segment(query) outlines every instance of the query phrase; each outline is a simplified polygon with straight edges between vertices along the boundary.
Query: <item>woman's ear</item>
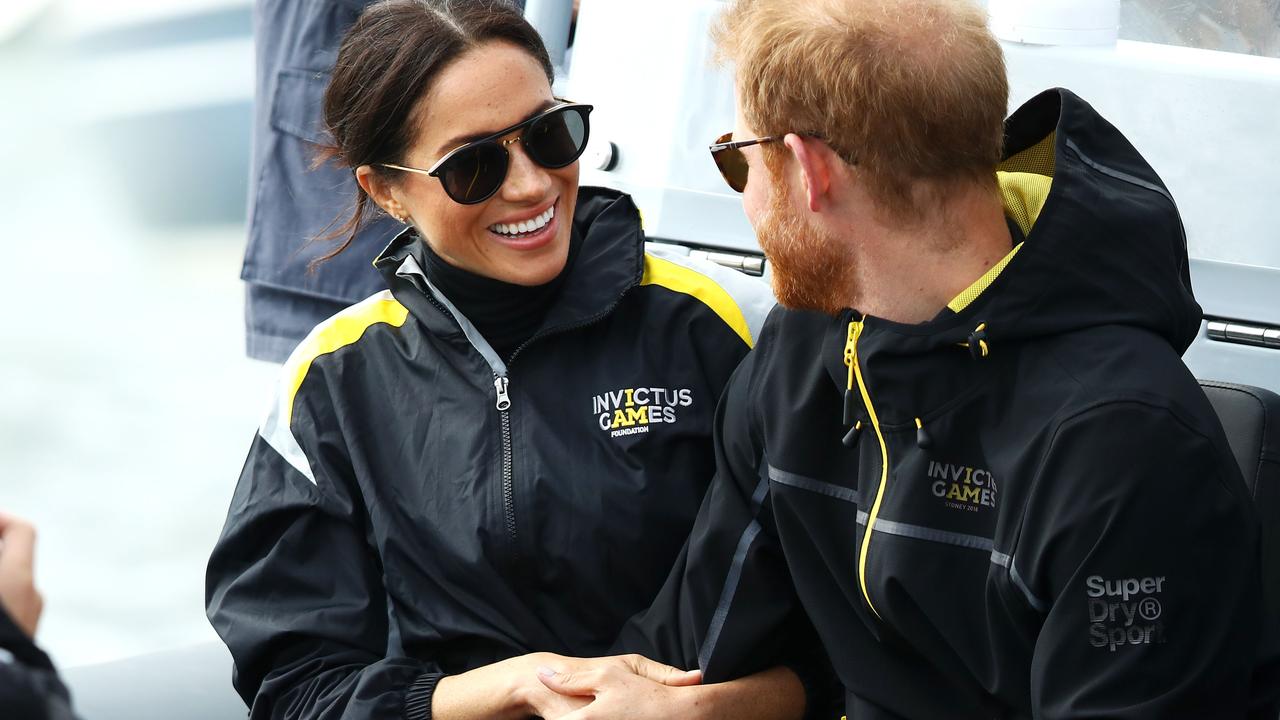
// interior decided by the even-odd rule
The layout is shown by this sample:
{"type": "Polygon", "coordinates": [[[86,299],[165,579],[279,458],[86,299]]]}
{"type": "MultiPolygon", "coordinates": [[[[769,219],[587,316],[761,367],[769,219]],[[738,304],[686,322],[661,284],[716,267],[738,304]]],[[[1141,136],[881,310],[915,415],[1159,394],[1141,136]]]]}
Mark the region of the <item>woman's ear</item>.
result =
{"type": "Polygon", "coordinates": [[[359,185],[368,196],[381,208],[390,215],[402,223],[407,222],[408,218],[402,206],[394,196],[392,184],[383,176],[374,171],[370,165],[360,165],[355,170],[355,176],[359,185]]]}

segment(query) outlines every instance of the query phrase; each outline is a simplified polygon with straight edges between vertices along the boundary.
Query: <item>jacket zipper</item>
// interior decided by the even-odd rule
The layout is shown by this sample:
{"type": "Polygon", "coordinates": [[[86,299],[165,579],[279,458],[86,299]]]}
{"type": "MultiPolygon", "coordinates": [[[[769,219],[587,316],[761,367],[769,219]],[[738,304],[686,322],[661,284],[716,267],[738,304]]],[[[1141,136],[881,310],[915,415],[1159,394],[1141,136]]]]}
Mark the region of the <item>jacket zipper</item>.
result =
{"type": "Polygon", "coordinates": [[[860,368],[857,352],[857,345],[864,326],[866,315],[859,321],[853,321],[849,323],[844,354],[845,364],[850,368],[849,389],[856,383],[879,444],[882,462],[881,476],[875,499],[869,512],[859,555],[857,575],[863,597],[877,619],[881,619],[870,597],[866,575],[866,567],[869,547],[875,523],[878,517],[884,495],[888,477],[889,459],[886,442],[860,368]]]}
{"type": "MultiPolygon", "coordinates": [[[[514,495],[514,461],[510,411],[509,378],[507,372],[493,371],[494,385],[496,395],[495,406],[499,413],[501,442],[502,446],[501,454],[503,510],[504,526],[513,554],[518,555],[517,534],[514,495]]],[[[424,293],[428,299],[437,309],[448,317],[453,317],[452,312],[441,303],[428,288],[424,293]]]]}
{"type": "MultiPolygon", "coordinates": [[[[502,446],[502,478],[505,528],[514,554],[518,555],[517,532],[514,496],[514,463],[510,413],[511,402],[509,394],[509,371],[501,372],[494,371],[494,385],[496,393],[496,408],[499,412],[502,446]]],[[[553,328],[529,338],[516,348],[505,363],[507,369],[524,349],[533,342],[554,334],[585,328],[598,322],[613,312],[622,300],[623,293],[597,314],[577,323],[553,328]]],[[[429,287],[418,288],[439,311],[459,322],[452,312],[436,297],[429,287]]]]}
{"type": "Polygon", "coordinates": [[[516,524],[514,500],[513,448],[510,417],[509,377],[495,373],[494,385],[497,393],[496,408],[499,411],[502,443],[502,482],[504,506],[504,518],[506,531],[515,551],[516,531],[516,524]]]}
{"type": "MultiPolygon", "coordinates": [[[[500,414],[502,445],[502,461],[504,516],[506,530],[514,552],[518,555],[516,516],[514,498],[514,468],[513,445],[510,418],[509,376],[494,372],[494,383],[497,394],[496,407],[500,414]]],[[[555,328],[528,338],[511,353],[506,362],[508,369],[522,350],[535,341],[551,335],[583,328],[598,322],[612,312],[620,302],[620,297],[600,313],[578,323],[555,328]]]]}

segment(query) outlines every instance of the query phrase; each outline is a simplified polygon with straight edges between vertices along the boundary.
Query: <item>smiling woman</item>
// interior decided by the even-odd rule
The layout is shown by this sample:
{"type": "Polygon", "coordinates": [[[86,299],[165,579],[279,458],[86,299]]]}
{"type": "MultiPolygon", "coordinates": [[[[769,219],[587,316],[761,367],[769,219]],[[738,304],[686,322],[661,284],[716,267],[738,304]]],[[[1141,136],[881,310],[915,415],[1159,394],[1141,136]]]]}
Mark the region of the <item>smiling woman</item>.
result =
{"type": "MultiPolygon", "coordinates": [[[[554,718],[579,710],[577,717],[797,718],[805,706],[804,687],[793,670],[777,668],[724,685],[692,686],[698,676],[633,656],[590,663],[569,656],[605,656],[625,621],[650,603],[675,563],[714,467],[711,433],[716,400],[773,304],[766,285],[732,271],[680,257],[646,253],[637,207],[622,193],[578,186],[578,159],[587,142],[591,107],[554,98],[546,50],[519,12],[499,0],[391,0],[368,8],[345,37],[325,100],[331,158],[354,172],[361,188],[345,232],[349,237],[381,210],[407,226],[374,263],[391,288],[318,325],[285,365],[277,401],[254,441],[208,572],[208,615],[236,659],[236,687],[256,718],[554,718]],[[549,680],[557,671],[581,672],[573,684],[549,680]],[[601,398],[611,398],[610,423],[601,422],[601,398]]],[[[794,653],[803,668],[822,665],[794,653]]]]}

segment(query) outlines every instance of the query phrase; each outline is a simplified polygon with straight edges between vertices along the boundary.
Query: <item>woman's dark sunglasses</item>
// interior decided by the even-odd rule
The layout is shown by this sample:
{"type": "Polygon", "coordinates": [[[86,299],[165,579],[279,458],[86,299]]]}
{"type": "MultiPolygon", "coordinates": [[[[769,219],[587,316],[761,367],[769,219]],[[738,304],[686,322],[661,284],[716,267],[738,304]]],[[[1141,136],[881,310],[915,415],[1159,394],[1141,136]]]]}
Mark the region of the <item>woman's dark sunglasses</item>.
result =
{"type": "Polygon", "coordinates": [[[714,161],[728,185],[735,191],[740,193],[744,191],[747,183],[749,166],[741,149],[749,146],[771,142],[781,139],[781,136],[770,136],[748,140],[738,141],[732,141],[733,132],[722,134],[709,148],[714,161]]]}
{"type": "Polygon", "coordinates": [[[592,105],[568,103],[557,105],[521,122],[483,138],[468,143],[449,152],[428,170],[386,163],[383,167],[438,177],[448,197],[460,204],[476,204],[489,199],[502,187],[510,165],[508,146],[519,141],[530,159],[544,168],[555,169],[566,167],[576,161],[585,149],[589,135],[589,113],[593,109],[592,105]],[[502,138],[518,130],[524,130],[518,136],[508,139],[502,138]]]}

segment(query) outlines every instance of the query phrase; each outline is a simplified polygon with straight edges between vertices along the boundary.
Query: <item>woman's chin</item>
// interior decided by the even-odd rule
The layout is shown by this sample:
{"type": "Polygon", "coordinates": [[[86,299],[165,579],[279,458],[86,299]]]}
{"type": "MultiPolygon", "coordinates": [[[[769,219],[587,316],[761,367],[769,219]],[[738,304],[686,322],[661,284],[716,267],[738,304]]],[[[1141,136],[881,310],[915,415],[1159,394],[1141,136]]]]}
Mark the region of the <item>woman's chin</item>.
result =
{"type": "Polygon", "coordinates": [[[534,286],[546,284],[555,279],[563,270],[567,260],[567,245],[564,249],[566,252],[556,252],[559,248],[549,245],[546,252],[537,257],[527,257],[516,259],[508,267],[510,271],[506,282],[526,286],[534,286]]]}

